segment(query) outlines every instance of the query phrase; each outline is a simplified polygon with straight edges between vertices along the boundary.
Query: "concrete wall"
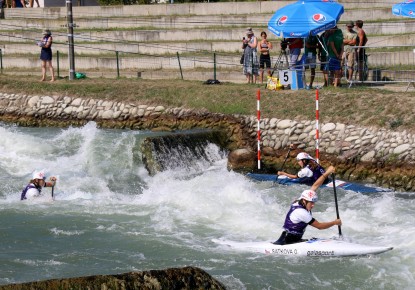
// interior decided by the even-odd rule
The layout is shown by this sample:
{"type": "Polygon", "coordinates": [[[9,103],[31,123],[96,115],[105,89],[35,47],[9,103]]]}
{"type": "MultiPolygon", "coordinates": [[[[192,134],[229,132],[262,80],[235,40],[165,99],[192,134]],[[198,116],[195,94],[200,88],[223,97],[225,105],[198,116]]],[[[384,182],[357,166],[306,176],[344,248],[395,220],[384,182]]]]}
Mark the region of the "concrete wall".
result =
{"type": "MultiPolygon", "coordinates": [[[[65,7],[66,5],[66,1],[64,0],[40,0],[39,3],[40,1],[44,2],[43,5],[40,6],[44,7],[65,7]]],[[[72,4],[74,7],[77,6],[99,6],[99,5],[97,0],[72,0],[72,4]]]]}

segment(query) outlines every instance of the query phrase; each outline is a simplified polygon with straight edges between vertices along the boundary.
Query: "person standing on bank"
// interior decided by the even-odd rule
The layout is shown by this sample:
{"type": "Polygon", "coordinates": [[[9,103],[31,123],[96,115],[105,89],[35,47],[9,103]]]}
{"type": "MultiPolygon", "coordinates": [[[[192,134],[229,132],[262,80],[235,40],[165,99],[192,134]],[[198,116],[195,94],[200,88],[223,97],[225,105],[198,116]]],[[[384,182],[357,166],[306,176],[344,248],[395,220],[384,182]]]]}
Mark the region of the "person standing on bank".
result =
{"type": "Polygon", "coordinates": [[[259,64],[257,54],[257,47],[258,43],[257,39],[254,35],[252,28],[248,28],[246,33],[247,37],[246,39],[243,39],[243,43],[242,48],[244,48],[244,45],[247,44],[246,48],[244,50],[244,55],[243,72],[247,79],[247,83],[256,83],[257,77],[259,74],[259,64]]]}
{"type": "Polygon", "coordinates": [[[353,74],[353,70],[356,56],[354,46],[356,45],[357,41],[357,33],[353,30],[354,24],[351,20],[350,22],[346,24],[347,30],[344,34],[343,45],[344,43],[344,55],[342,61],[342,69],[346,64],[346,67],[348,75],[348,82],[352,81],[353,74]]]}
{"type": "Polygon", "coordinates": [[[260,75],[261,83],[263,83],[264,68],[265,69],[266,67],[268,74],[268,76],[271,76],[271,64],[270,53],[269,53],[272,48],[272,43],[267,40],[267,35],[265,31],[262,31],[261,34],[262,39],[259,43],[258,45],[258,49],[260,53],[260,75]]]}
{"type": "Polygon", "coordinates": [[[368,39],[364,30],[362,29],[363,25],[363,21],[358,19],[355,23],[355,25],[357,30],[358,38],[357,46],[359,46],[356,51],[357,55],[358,67],[358,71],[359,81],[363,81],[363,68],[365,60],[365,50],[364,46],[365,46],[368,40],[368,39]]]}
{"type": "Polygon", "coordinates": [[[38,0],[30,0],[29,3],[29,7],[33,8],[34,3],[33,2],[35,1],[37,5],[38,9],[40,7],[39,2],[38,0]]]}
{"type": "Polygon", "coordinates": [[[310,89],[314,88],[312,87],[315,77],[316,68],[317,56],[318,40],[317,36],[309,35],[305,40],[305,45],[306,65],[306,69],[310,67],[310,81],[308,86],[306,86],[306,89],[310,89]]]}
{"type": "Polygon", "coordinates": [[[52,48],[51,50],[53,40],[52,37],[51,31],[49,29],[45,29],[43,33],[43,39],[36,44],[41,47],[41,51],[40,58],[42,62],[42,77],[41,81],[45,81],[46,77],[46,65],[47,67],[48,65],[51,76],[51,82],[55,81],[54,70],[52,63],[52,48]]]}
{"type": "Polygon", "coordinates": [[[56,181],[56,177],[50,177],[50,182],[46,182],[46,177],[43,171],[39,171],[41,172],[36,172],[34,173],[32,178],[29,183],[23,190],[21,194],[21,200],[31,199],[35,197],[39,197],[41,195],[41,191],[43,187],[52,187],[55,185],[56,181]]]}
{"type": "Polygon", "coordinates": [[[343,35],[342,31],[336,27],[330,29],[331,33],[328,38],[328,43],[329,67],[329,72],[331,76],[334,76],[334,80],[333,83],[334,87],[340,87],[341,83],[341,59],[342,61],[344,47],[343,42],[343,35]]]}
{"type": "Polygon", "coordinates": [[[311,212],[318,198],[316,191],[328,176],[336,170],[331,165],[326,172],[315,182],[309,190],[303,191],[299,199],[292,204],[286,216],[282,233],[278,240],[273,243],[279,245],[296,243],[303,241],[302,238],[307,226],[310,225],[320,230],[329,228],[336,225],[341,225],[342,223],[341,219],[336,219],[329,222],[320,222],[313,218],[311,212]]]}
{"type": "Polygon", "coordinates": [[[328,62],[328,49],[327,47],[328,37],[330,33],[327,29],[319,36],[320,42],[319,40],[318,47],[319,51],[318,54],[318,58],[320,62],[320,70],[322,71],[324,79],[324,83],[323,87],[327,87],[329,83],[329,70],[327,60],[328,62]]]}
{"type": "Polygon", "coordinates": [[[297,69],[297,62],[301,53],[301,49],[303,48],[304,44],[303,39],[301,38],[290,38],[288,44],[289,51],[290,55],[289,62],[289,68],[293,70],[296,69],[297,69]]]}

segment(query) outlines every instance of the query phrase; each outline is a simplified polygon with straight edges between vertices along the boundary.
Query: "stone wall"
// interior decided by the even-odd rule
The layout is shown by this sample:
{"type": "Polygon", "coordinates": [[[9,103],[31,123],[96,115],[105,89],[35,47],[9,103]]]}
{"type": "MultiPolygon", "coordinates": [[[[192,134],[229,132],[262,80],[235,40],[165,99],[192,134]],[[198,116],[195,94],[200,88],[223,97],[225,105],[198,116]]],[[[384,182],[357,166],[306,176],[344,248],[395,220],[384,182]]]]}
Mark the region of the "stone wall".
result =
{"type": "MultiPolygon", "coordinates": [[[[375,128],[366,128],[352,125],[348,125],[337,123],[321,124],[319,132],[319,152],[337,155],[341,159],[347,159],[356,158],[362,162],[396,161],[410,164],[415,162],[415,136],[405,131],[400,132],[396,132],[375,128]]],[[[262,143],[263,147],[270,147],[277,150],[284,148],[290,144],[298,144],[298,148],[303,149],[308,152],[315,152],[316,121],[302,121],[284,120],[274,118],[262,120],[260,124],[262,143]]],[[[257,121],[255,117],[249,117],[245,121],[250,129],[250,135],[256,134],[257,121]]]]}
{"type": "MultiPolygon", "coordinates": [[[[255,116],[248,116],[216,114],[201,110],[193,110],[181,108],[166,108],[162,106],[153,106],[129,102],[125,103],[98,99],[85,99],[66,96],[31,96],[0,93],[0,120],[16,123],[25,126],[80,126],[94,120],[99,126],[107,128],[149,129],[166,131],[199,128],[205,128],[225,130],[227,138],[227,149],[247,148],[256,152],[257,121],[255,116]]],[[[399,188],[405,190],[415,190],[413,163],[415,159],[414,135],[407,132],[394,132],[376,128],[366,128],[350,125],[327,123],[320,126],[320,138],[319,147],[323,162],[329,162],[339,167],[338,173],[344,178],[355,180],[365,180],[392,188],[399,188]]],[[[297,144],[298,148],[314,155],[315,141],[315,121],[298,121],[273,118],[260,120],[264,168],[273,171],[281,162],[280,157],[286,155],[287,144],[297,144]]]]}

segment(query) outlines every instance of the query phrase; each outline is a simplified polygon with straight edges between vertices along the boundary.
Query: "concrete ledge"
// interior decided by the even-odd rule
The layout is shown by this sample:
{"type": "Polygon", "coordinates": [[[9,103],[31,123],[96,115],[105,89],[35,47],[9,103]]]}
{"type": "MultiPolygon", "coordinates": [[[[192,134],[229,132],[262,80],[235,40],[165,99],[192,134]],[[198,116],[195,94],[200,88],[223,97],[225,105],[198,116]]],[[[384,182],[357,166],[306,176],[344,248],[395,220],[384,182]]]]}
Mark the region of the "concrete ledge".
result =
{"type": "MultiPolygon", "coordinates": [[[[73,7],[73,14],[77,17],[91,18],[92,17],[114,17],[143,16],[188,15],[217,15],[219,10],[222,15],[259,14],[267,13],[271,14],[280,8],[288,4],[292,4],[292,1],[262,1],[258,2],[230,2],[208,3],[159,4],[155,5],[137,5],[115,6],[103,6],[73,7]]],[[[391,8],[394,3],[390,0],[386,1],[378,1],[371,0],[367,1],[340,1],[346,10],[353,10],[353,20],[358,19],[360,15],[364,21],[368,21],[381,18],[380,13],[373,12],[379,9],[389,10],[389,14],[388,19],[392,15],[391,8]],[[370,9],[362,9],[362,7],[370,7],[370,9]]],[[[51,7],[47,8],[25,9],[5,9],[5,16],[7,19],[16,18],[50,18],[54,19],[66,17],[66,7],[51,7]]]]}

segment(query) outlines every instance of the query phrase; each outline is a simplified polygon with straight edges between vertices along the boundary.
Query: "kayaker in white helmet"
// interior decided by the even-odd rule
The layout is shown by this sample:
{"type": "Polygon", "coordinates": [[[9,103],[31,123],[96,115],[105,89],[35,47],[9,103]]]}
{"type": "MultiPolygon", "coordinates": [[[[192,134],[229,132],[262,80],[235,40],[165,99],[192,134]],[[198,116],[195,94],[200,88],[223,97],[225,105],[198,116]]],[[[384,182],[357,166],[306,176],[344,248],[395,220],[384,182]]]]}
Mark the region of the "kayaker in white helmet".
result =
{"type": "Polygon", "coordinates": [[[43,187],[51,187],[55,185],[57,178],[53,176],[51,177],[49,182],[46,182],[46,177],[44,172],[42,171],[36,171],[35,173],[34,171],[32,178],[29,183],[23,190],[21,194],[21,200],[31,199],[32,198],[37,197],[41,195],[41,191],[43,187]]]}
{"type": "MultiPolygon", "coordinates": [[[[301,170],[296,174],[292,174],[282,171],[278,171],[277,175],[284,175],[292,179],[300,178],[299,183],[310,185],[317,181],[318,178],[324,174],[325,170],[319,163],[307,153],[302,152],[297,155],[296,159],[297,159],[298,163],[301,167],[301,170]]],[[[326,183],[330,180],[325,178],[324,183],[326,183]]]]}
{"type": "Polygon", "coordinates": [[[315,203],[318,199],[316,191],[320,185],[322,185],[324,181],[329,175],[335,171],[335,167],[330,166],[326,172],[321,175],[309,190],[303,191],[299,199],[293,202],[287,214],[285,220],[283,227],[283,231],[279,239],[274,244],[284,245],[285,244],[290,244],[303,241],[301,240],[307,226],[310,225],[320,230],[329,228],[336,225],[341,225],[342,223],[339,218],[329,222],[320,222],[313,218],[311,211],[315,203]]]}

